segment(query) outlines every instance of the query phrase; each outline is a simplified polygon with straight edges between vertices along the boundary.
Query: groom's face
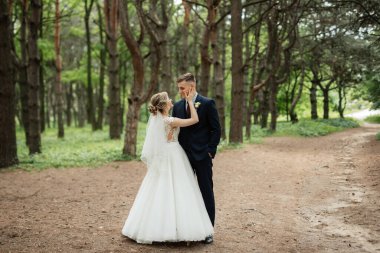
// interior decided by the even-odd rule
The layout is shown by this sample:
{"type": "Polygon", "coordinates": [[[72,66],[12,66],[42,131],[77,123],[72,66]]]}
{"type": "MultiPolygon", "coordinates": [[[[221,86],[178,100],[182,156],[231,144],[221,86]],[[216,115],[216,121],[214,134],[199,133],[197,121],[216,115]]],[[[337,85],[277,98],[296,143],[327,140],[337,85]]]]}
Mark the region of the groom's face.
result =
{"type": "Polygon", "coordinates": [[[181,98],[185,98],[186,97],[186,93],[189,92],[190,88],[195,88],[195,83],[191,81],[182,81],[177,84],[179,95],[180,93],[181,98]]]}

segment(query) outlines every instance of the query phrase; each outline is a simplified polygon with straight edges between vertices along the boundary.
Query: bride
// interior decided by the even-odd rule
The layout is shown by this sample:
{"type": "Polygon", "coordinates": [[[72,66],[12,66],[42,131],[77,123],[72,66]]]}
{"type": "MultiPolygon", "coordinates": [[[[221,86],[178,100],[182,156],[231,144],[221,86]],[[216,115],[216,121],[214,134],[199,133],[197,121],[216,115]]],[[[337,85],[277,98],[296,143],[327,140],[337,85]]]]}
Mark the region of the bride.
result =
{"type": "Polygon", "coordinates": [[[169,112],[173,105],[166,92],[157,93],[151,97],[149,108],[151,114],[148,122],[146,135],[141,158],[147,166],[147,173],[141,185],[127,219],[122,230],[122,234],[140,243],[189,241],[203,241],[214,232],[193,171],[186,155],[178,141],[179,128],[195,124],[199,121],[197,113],[192,100],[195,94],[194,90],[190,90],[185,96],[191,113],[191,118],[185,119],[170,117],[169,112]]]}

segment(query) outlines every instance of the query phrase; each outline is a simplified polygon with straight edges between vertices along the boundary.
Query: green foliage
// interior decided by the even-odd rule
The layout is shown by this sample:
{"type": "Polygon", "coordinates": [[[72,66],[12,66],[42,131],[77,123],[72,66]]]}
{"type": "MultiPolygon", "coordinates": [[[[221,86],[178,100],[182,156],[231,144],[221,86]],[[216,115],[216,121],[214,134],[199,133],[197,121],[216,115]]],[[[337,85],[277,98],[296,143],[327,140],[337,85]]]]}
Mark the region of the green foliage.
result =
{"type": "Polygon", "coordinates": [[[82,64],[80,68],[79,68],[67,70],[63,70],[62,75],[62,82],[67,83],[75,81],[83,83],[86,83],[87,81],[87,75],[84,64],[83,66],[82,64]]]}
{"type": "MultiPolygon", "coordinates": [[[[108,128],[102,131],[93,132],[90,126],[83,128],[65,128],[65,139],[57,139],[57,129],[53,128],[47,130],[42,136],[42,154],[29,156],[27,147],[25,143],[24,133],[22,129],[18,127],[17,134],[17,139],[18,153],[20,164],[15,167],[27,170],[51,168],[84,167],[97,167],[113,161],[126,160],[131,160],[131,157],[127,157],[122,154],[123,142],[123,135],[121,140],[110,140],[108,136],[108,128]]],[[[145,123],[140,123],[138,137],[138,152],[141,152],[143,141],[145,134],[145,123]]]]}
{"type": "Polygon", "coordinates": [[[376,139],[380,141],[380,133],[379,131],[376,135],[376,139]]]}
{"type": "Polygon", "coordinates": [[[380,124],[380,115],[372,115],[374,116],[369,116],[364,119],[364,121],[371,123],[373,123],[380,124]]]}
{"type": "Polygon", "coordinates": [[[366,90],[366,94],[365,99],[372,102],[373,104],[372,108],[375,109],[376,109],[380,108],[380,73],[379,75],[377,71],[376,74],[371,75],[365,84],[366,90]]]}

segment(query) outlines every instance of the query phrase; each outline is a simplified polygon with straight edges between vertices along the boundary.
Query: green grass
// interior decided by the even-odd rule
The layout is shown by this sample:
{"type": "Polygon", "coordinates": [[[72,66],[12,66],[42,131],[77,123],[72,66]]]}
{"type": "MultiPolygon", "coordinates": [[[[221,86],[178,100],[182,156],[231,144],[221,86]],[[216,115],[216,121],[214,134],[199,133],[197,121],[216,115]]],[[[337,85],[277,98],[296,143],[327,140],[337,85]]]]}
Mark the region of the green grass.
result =
{"type": "MultiPolygon", "coordinates": [[[[42,153],[31,156],[28,153],[28,149],[25,144],[24,130],[20,128],[17,129],[17,138],[18,156],[20,161],[19,165],[12,167],[27,170],[40,170],[49,168],[88,167],[94,168],[113,161],[137,159],[136,158],[123,156],[122,151],[124,144],[124,135],[122,135],[120,140],[110,140],[108,134],[108,126],[102,131],[92,131],[90,125],[83,128],[65,128],[65,139],[57,139],[57,130],[54,128],[46,130],[42,135],[42,153]]],[[[356,121],[349,119],[335,119],[321,120],[302,120],[296,124],[292,124],[289,122],[277,122],[277,131],[274,133],[267,129],[263,129],[256,125],[253,125],[251,131],[252,135],[250,140],[244,140],[244,143],[236,144],[230,144],[227,140],[223,140],[218,147],[219,152],[224,150],[240,148],[246,144],[257,143],[261,143],[264,138],[270,136],[304,136],[308,137],[326,135],[333,132],[340,131],[346,128],[358,127],[360,125],[356,121]]],[[[146,123],[139,123],[137,143],[137,157],[139,157],[142,147],[145,134],[146,123]]],[[[380,133],[377,133],[377,139],[380,139],[380,133]]]]}
{"type": "Polygon", "coordinates": [[[351,128],[358,127],[359,123],[352,119],[343,119],[338,118],[334,119],[327,119],[309,120],[305,119],[301,120],[296,124],[292,124],[291,122],[277,122],[277,129],[275,133],[265,129],[262,129],[256,126],[251,130],[254,137],[264,137],[272,135],[275,136],[301,136],[308,137],[323,136],[335,132],[343,130],[347,128],[351,128]]]}
{"type": "MultiPolygon", "coordinates": [[[[92,131],[90,125],[83,128],[65,128],[65,139],[57,139],[57,129],[47,129],[42,135],[42,153],[31,156],[29,156],[29,151],[25,143],[24,131],[21,128],[17,129],[17,141],[18,155],[20,163],[13,168],[21,168],[27,170],[35,169],[39,170],[52,167],[56,168],[77,167],[97,167],[113,161],[124,160],[130,160],[134,158],[122,155],[123,142],[124,136],[119,140],[109,140],[108,127],[101,131],[92,131]]],[[[141,152],[142,145],[145,132],[145,123],[139,124],[137,151],[141,152]]]]}
{"type": "Polygon", "coordinates": [[[379,131],[376,135],[376,139],[380,141],[380,133],[379,131]]]}
{"type": "Polygon", "coordinates": [[[375,123],[380,124],[380,115],[372,115],[374,116],[369,116],[364,119],[364,121],[371,123],[375,123]]]}

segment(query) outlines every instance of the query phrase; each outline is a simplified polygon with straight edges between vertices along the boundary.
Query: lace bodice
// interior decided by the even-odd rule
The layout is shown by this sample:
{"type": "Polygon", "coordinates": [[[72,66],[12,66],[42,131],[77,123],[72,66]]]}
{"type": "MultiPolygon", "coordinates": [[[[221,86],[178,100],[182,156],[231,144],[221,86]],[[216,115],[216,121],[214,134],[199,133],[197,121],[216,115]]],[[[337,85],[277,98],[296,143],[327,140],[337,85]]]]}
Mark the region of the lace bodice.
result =
{"type": "Polygon", "coordinates": [[[174,119],[174,117],[166,117],[164,118],[165,128],[165,135],[168,142],[177,142],[178,140],[178,136],[180,128],[178,127],[172,128],[170,125],[170,123],[172,123],[174,119]]]}

